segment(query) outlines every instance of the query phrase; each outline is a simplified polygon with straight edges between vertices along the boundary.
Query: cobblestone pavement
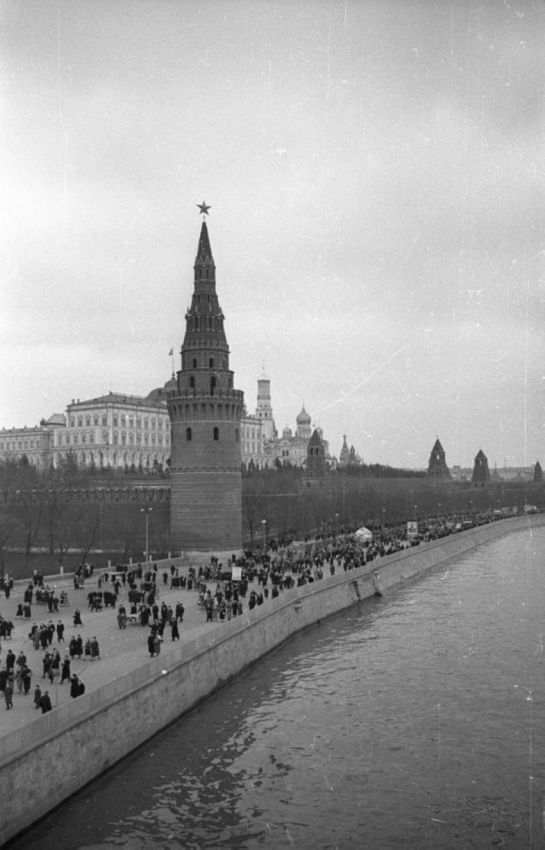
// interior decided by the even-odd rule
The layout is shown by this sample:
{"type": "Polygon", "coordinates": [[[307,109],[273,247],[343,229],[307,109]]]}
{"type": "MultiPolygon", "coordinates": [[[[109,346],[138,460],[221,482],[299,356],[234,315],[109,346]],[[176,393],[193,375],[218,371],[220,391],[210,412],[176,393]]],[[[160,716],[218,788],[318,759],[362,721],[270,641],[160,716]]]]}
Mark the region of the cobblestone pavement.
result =
{"type": "MultiPolygon", "coordinates": [[[[32,683],[29,695],[19,694],[14,687],[13,708],[7,711],[2,691],[0,694],[0,737],[37,718],[42,712],[34,707],[33,696],[35,684],[49,691],[53,708],[71,700],[69,683],[50,685],[49,680],[42,679],[42,650],[35,650],[28,636],[33,623],[63,622],[65,626],[64,643],[56,643],[56,634],[50,650],[58,647],[63,659],[72,635],[81,633],[84,643],[87,637],[97,636],[100,650],[100,660],[73,659],[70,673],[76,673],[85,684],[87,693],[135,669],[150,659],[147,646],[148,629],[138,625],[128,625],[123,631],[118,628],[115,609],[110,608],[97,612],[88,611],[87,592],[97,589],[97,580],[86,580],[84,588],[75,591],[71,577],[60,577],[49,581],[49,585],[68,590],[68,604],[55,613],[50,614],[46,605],[33,603],[31,619],[15,618],[17,603],[21,601],[28,582],[18,582],[7,600],[2,597],[0,601],[0,614],[13,622],[15,627],[10,640],[1,639],[0,665],[4,666],[7,652],[11,648],[16,656],[23,649],[32,673],[32,683]],[[74,613],[79,608],[84,626],[75,627],[72,622],[74,613]]],[[[180,640],[175,642],[178,647],[213,629],[221,628],[221,622],[205,623],[205,612],[197,606],[198,592],[177,589],[171,590],[160,581],[158,604],[163,601],[173,606],[181,600],[185,608],[183,623],[179,624],[180,640]]],[[[155,659],[159,667],[163,667],[172,651],[170,630],[167,626],[164,635],[163,651],[155,659]]],[[[121,589],[117,604],[124,602],[128,611],[127,590],[121,589]]],[[[215,582],[208,585],[215,588],[215,582]]]]}

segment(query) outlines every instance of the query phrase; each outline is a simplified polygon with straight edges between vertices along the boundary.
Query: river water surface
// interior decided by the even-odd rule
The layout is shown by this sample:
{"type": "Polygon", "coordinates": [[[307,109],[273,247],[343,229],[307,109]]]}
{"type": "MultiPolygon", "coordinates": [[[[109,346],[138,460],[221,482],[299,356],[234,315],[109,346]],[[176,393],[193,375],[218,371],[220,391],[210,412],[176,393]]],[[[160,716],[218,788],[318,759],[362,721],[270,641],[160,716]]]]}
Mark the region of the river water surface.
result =
{"type": "Polygon", "coordinates": [[[18,850],[73,848],[151,850],[162,848],[417,848],[544,847],[545,695],[543,671],[545,619],[545,527],[509,535],[457,559],[381,599],[368,600],[300,634],[63,805],[12,846],[18,850]]]}

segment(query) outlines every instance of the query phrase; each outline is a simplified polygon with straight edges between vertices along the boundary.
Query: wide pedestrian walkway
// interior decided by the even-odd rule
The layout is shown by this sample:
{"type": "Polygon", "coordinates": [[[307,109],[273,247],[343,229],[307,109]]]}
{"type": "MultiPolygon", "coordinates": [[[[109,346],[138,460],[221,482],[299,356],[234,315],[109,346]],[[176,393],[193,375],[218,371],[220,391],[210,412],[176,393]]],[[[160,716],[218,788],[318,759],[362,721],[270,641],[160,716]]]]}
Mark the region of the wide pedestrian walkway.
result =
{"type": "MultiPolygon", "coordinates": [[[[7,652],[11,649],[17,657],[22,649],[33,676],[29,695],[20,694],[14,687],[13,708],[7,711],[2,691],[0,694],[0,736],[6,735],[41,715],[41,710],[34,707],[33,695],[36,684],[49,692],[53,708],[71,700],[69,682],[52,684],[42,677],[43,650],[35,650],[28,636],[33,623],[40,624],[51,621],[56,625],[60,619],[64,624],[64,643],[57,643],[57,633],[48,651],[59,649],[62,659],[68,652],[68,646],[72,635],[82,635],[84,645],[87,638],[97,637],[100,650],[100,660],[72,659],[71,674],[77,674],[85,684],[87,693],[137,668],[150,660],[147,643],[149,628],[136,624],[120,630],[116,618],[117,608],[91,612],[88,607],[87,594],[97,588],[97,577],[86,580],[84,588],[75,591],[71,577],[57,577],[44,583],[68,591],[68,605],[60,607],[59,612],[50,614],[47,605],[33,603],[31,619],[16,619],[15,614],[28,582],[17,584],[8,599],[0,598],[0,614],[15,624],[11,639],[2,639],[0,649],[0,665],[5,668],[7,652]],[[73,626],[73,616],[76,609],[80,609],[83,626],[73,626]]],[[[173,607],[179,602],[183,603],[185,610],[183,622],[179,624],[180,640],[174,643],[178,647],[213,629],[221,628],[221,622],[206,623],[206,614],[198,605],[198,592],[170,588],[161,581],[158,585],[159,589],[158,603],[165,602],[173,607]]],[[[170,627],[166,626],[161,654],[154,659],[160,670],[167,665],[172,644],[170,627]]],[[[127,590],[122,587],[118,599],[129,610],[127,590]]],[[[208,586],[215,587],[215,581],[208,586]]]]}

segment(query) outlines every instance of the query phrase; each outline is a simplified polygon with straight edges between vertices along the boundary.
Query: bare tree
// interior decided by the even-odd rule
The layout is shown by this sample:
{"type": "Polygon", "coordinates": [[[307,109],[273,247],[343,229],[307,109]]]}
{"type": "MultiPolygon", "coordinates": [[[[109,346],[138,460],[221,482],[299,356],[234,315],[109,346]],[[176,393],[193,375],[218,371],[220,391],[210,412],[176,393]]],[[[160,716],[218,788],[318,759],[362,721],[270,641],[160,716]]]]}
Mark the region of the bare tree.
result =
{"type": "Polygon", "coordinates": [[[100,514],[99,505],[88,502],[80,505],[76,504],[73,505],[73,538],[75,543],[81,554],[81,563],[85,562],[97,538],[100,524],[100,514]]]}

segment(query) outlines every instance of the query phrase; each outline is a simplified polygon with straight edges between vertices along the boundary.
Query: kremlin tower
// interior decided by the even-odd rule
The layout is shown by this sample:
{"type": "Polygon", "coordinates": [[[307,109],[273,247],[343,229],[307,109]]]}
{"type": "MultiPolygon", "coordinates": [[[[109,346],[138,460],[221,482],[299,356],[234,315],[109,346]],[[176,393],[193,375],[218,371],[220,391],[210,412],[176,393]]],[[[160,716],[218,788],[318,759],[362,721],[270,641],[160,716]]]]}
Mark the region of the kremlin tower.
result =
{"type": "Polygon", "coordinates": [[[427,475],[436,479],[450,479],[451,477],[450,472],[446,463],[446,459],[445,452],[438,438],[437,438],[430,454],[428,466],[427,475]]]}
{"type": "Polygon", "coordinates": [[[264,372],[258,380],[256,417],[261,420],[263,439],[270,441],[276,438],[277,434],[273,416],[270,389],[270,381],[264,372]]]}
{"type": "Polygon", "coordinates": [[[175,383],[169,384],[167,401],[171,427],[171,533],[173,545],[185,552],[205,552],[221,557],[240,551],[242,546],[241,468],[240,423],[243,407],[243,392],[233,388],[234,373],[229,368],[229,349],[224,330],[224,317],[216,295],[215,268],[205,219],[209,208],[204,202],[199,206],[203,219],[194,268],[194,289],[190,306],[186,314],[186,329],[181,351],[181,369],[177,373],[175,383]]]}

